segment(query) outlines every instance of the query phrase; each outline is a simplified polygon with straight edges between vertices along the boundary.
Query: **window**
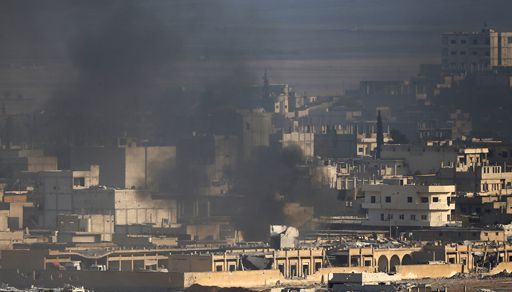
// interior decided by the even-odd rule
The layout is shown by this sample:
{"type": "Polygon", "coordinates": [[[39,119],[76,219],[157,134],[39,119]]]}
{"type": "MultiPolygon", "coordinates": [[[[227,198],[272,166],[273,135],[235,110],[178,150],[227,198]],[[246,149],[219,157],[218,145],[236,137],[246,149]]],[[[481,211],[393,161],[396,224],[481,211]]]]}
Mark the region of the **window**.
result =
{"type": "Polygon", "coordinates": [[[450,221],[451,219],[451,215],[449,214],[447,214],[447,221],[450,221]]]}
{"type": "Polygon", "coordinates": [[[512,37],[507,37],[507,40],[508,44],[512,44],[512,37]]]}
{"type": "Polygon", "coordinates": [[[454,39],[453,39],[451,40],[450,41],[451,44],[455,44],[458,42],[454,39]]]}
{"type": "Polygon", "coordinates": [[[391,203],[391,197],[390,196],[386,196],[385,198],[385,202],[387,203],[391,203]]]}
{"type": "Polygon", "coordinates": [[[407,196],[407,201],[408,203],[412,203],[413,201],[413,199],[410,195],[408,198],[407,196]]]}
{"type": "Polygon", "coordinates": [[[465,56],[466,55],[466,51],[462,51],[461,50],[460,55],[465,56]]]}
{"type": "Polygon", "coordinates": [[[453,55],[457,55],[457,51],[451,51],[450,54],[453,55]]]}
{"type": "Polygon", "coordinates": [[[427,215],[421,215],[421,220],[427,220],[427,215]]]}
{"type": "Polygon", "coordinates": [[[291,276],[293,277],[297,277],[297,266],[295,265],[291,265],[290,272],[291,276]]]}
{"type": "Polygon", "coordinates": [[[477,45],[478,43],[478,39],[474,39],[473,42],[474,45],[477,45]]]}
{"type": "Polygon", "coordinates": [[[393,214],[388,214],[388,220],[392,220],[393,218],[393,214]]]}
{"type": "Polygon", "coordinates": [[[323,265],[319,262],[315,263],[315,271],[317,271],[321,269],[321,265],[323,265]]]}
{"type": "Polygon", "coordinates": [[[229,271],[231,272],[236,271],[236,266],[234,265],[229,265],[229,271]]]}
{"type": "Polygon", "coordinates": [[[380,216],[381,217],[381,221],[384,221],[385,220],[385,216],[382,212],[380,216]]]}
{"type": "Polygon", "coordinates": [[[284,276],[284,264],[280,264],[279,263],[278,268],[282,275],[283,274],[284,276]]]}
{"type": "Polygon", "coordinates": [[[222,265],[216,265],[216,270],[217,272],[221,272],[222,270],[222,265]]]}
{"type": "Polygon", "coordinates": [[[464,39],[462,40],[460,40],[461,45],[462,44],[466,44],[468,42],[464,39]]]}
{"type": "Polygon", "coordinates": [[[434,197],[432,198],[433,202],[439,202],[439,198],[438,197],[434,197]]]}
{"type": "Polygon", "coordinates": [[[416,219],[416,217],[413,213],[413,215],[410,215],[410,219],[413,221],[417,220],[416,219]]]}
{"type": "Polygon", "coordinates": [[[371,203],[376,203],[376,197],[375,196],[371,196],[370,200],[371,198],[371,203]]]}
{"type": "Polygon", "coordinates": [[[405,218],[404,214],[400,214],[399,217],[400,220],[404,220],[405,218]]]}
{"type": "Polygon", "coordinates": [[[428,197],[421,197],[421,202],[424,203],[428,203],[428,197]]]}
{"type": "Polygon", "coordinates": [[[303,265],[303,269],[302,270],[303,274],[301,275],[306,276],[310,275],[309,274],[309,265],[305,264],[307,265],[303,265]]]}
{"type": "Polygon", "coordinates": [[[77,178],[73,178],[73,185],[76,186],[83,186],[81,187],[85,186],[85,178],[83,177],[75,177],[77,178]]]}

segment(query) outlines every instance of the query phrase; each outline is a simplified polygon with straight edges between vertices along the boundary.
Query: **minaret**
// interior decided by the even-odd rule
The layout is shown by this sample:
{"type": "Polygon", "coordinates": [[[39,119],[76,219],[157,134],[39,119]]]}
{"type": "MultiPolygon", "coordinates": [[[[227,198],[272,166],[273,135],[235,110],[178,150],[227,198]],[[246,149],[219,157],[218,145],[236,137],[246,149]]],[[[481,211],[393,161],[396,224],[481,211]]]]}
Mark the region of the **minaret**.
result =
{"type": "Polygon", "coordinates": [[[262,96],[264,100],[268,100],[266,99],[270,98],[270,87],[269,82],[267,69],[265,69],[264,72],[263,79],[262,77],[263,83],[263,89],[262,96]]]}

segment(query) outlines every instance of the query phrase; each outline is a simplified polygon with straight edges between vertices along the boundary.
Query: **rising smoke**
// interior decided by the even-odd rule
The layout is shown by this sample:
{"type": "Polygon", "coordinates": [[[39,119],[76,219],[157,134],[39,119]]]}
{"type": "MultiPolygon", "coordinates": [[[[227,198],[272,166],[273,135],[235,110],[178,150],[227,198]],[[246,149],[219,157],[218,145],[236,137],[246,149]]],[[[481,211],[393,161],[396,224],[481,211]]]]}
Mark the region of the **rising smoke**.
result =
{"type": "MultiPolygon", "coordinates": [[[[109,145],[115,137],[124,136],[135,137],[157,145],[178,145],[192,137],[218,135],[241,136],[241,118],[238,111],[252,107],[259,95],[257,90],[254,96],[254,86],[259,83],[258,72],[253,72],[246,63],[244,56],[238,55],[229,56],[224,53],[214,61],[222,64],[223,72],[214,72],[204,80],[199,80],[200,87],[190,90],[180,84],[183,73],[194,76],[194,68],[184,68],[181,60],[190,57],[184,45],[200,27],[201,17],[213,17],[204,11],[196,13],[178,27],[172,18],[169,23],[163,20],[162,14],[139,2],[124,2],[104,5],[93,21],[80,18],[74,24],[79,32],[68,39],[69,58],[77,73],[76,81],[72,87],[59,92],[45,104],[46,137],[60,145],[109,145]]],[[[245,196],[236,217],[238,227],[244,230],[249,239],[266,239],[268,225],[283,223],[281,203],[276,201],[276,195],[291,195],[298,177],[295,166],[301,159],[298,149],[279,151],[263,148],[238,171],[230,174],[235,191],[245,196]],[[260,218],[261,222],[253,222],[255,217],[260,218]]],[[[170,165],[162,170],[158,177],[160,191],[165,190],[187,196],[195,196],[203,178],[191,159],[179,164],[177,169],[170,165]]],[[[178,149],[178,159],[198,156],[202,150],[191,147],[182,147],[178,149]]],[[[230,37],[231,46],[237,37],[230,37]]],[[[180,12],[173,11],[172,15],[177,16],[180,12]]],[[[203,52],[206,57],[211,52],[203,52]]]]}

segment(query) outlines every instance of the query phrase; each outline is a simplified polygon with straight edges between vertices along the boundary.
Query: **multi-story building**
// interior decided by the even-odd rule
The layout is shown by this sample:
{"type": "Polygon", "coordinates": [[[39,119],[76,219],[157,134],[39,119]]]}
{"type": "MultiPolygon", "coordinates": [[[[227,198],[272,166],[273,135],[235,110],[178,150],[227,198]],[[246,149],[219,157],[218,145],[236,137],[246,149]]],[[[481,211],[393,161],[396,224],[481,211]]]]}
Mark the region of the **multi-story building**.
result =
{"type": "Polygon", "coordinates": [[[43,150],[37,149],[5,149],[0,152],[0,174],[4,177],[12,177],[23,171],[38,171],[57,170],[57,157],[45,155],[43,150]]]}
{"type": "Polygon", "coordinates": [[[149,191],[132,189],[117,189],[98,186],[99,168],[93,165],[89,171],[51,171],[32,173],[26,173],[24,185],[28,188],[32,188],[35,196],[39,197],[44,211],[38,221],[41,227],[52,228],[57,227],[57,215],[70,214],[90,215],[94,214],[103,215],[113,215],[115,225],[149,224],[158,227],[167,227],[177,221],[176,200],[153,199],[149,191]]]}
{"type": "Polygon", "coordinates": [[[260,112],[255,111],[253,112],[245,111],[241,112],[242,118],[242,155],[244,160],[248,160],[252,158],[254,153],[258,148],[268,146],[270,145],[270,136],[273,132],[272,119],[272,113],[260,112]]]}
{"type": "Polygon", "coordinates": [[[367,220],[364,224],[370,226],[385,226],[408,227],[412,226],[431,227],[445,226],[456,224],[452,219],[452,212],[455,208],[455,204],[452,198],[455,193],[455,185],[419,185],[409,184],[406,178],[402,178],[397,180],[384,180],[384,184],[364,185],[365,198],[362,206],[367,212],[367,220]]]}
{"type": "Polygon", "coordinates": [[[289,133],[282,133],[282,138],[281,143],[283,148],[290,147],[299,147],[304,158],[314,158],[314,141],[315,135],[313,132],[301,131],[294,131],[289,133]]]}
{"type": "Polygon", "coordinates": [[[469,72],[485,71],[497,67],[512,67],[512,32],[498,32],[493,29],[486,28],[479,32],[457,32],[447,33],[442,35],[442,44],[443,48],[442,55],[442,66],[445,71],[462,73],[469,72]]]}
{"type": "Polygon", "coordinates": [[[176,147],[172,146],[145,146],[123,145],[121,144],[116,147],[72,147],[70,151],[70,169],[86,169],[91,165],[99,165],[101,171],[99,179],[99,184],[113,187],[124,188],[159,188],[160,174],[174,169],[176,162],[176,147]]]}
{"type": "Polygon", "coordinates": [[[452,165],[456,162],[457,156],[457,149],[449,145],[422,145],[400,144],[385,144],[382,149],[381,158],[389,160],[403,160],[411,175],[412,174],[430,174],[438,172],[442,165],[452,165]]]}

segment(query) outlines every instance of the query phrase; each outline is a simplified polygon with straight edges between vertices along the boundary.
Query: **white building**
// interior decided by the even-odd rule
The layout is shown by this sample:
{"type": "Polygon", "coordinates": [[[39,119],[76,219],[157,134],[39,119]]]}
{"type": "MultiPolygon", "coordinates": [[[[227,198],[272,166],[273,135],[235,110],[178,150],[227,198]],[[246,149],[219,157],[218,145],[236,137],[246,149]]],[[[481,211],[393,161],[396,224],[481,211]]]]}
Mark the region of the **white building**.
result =
{"type": "Polygon", "coordinates": [[[434,185],[428,186],[408,184],[405,178],[394,182],[396,184],[386,184],[364,185],[365,198],[362,206],[367,212],[367,220],[364,224],[370,226],[425,227],[434,227],[445,226],[455,224],[451,217],[452,210],[455,210],[455,203],[452,198],[455,192],[455,185],[434,185]]]}

